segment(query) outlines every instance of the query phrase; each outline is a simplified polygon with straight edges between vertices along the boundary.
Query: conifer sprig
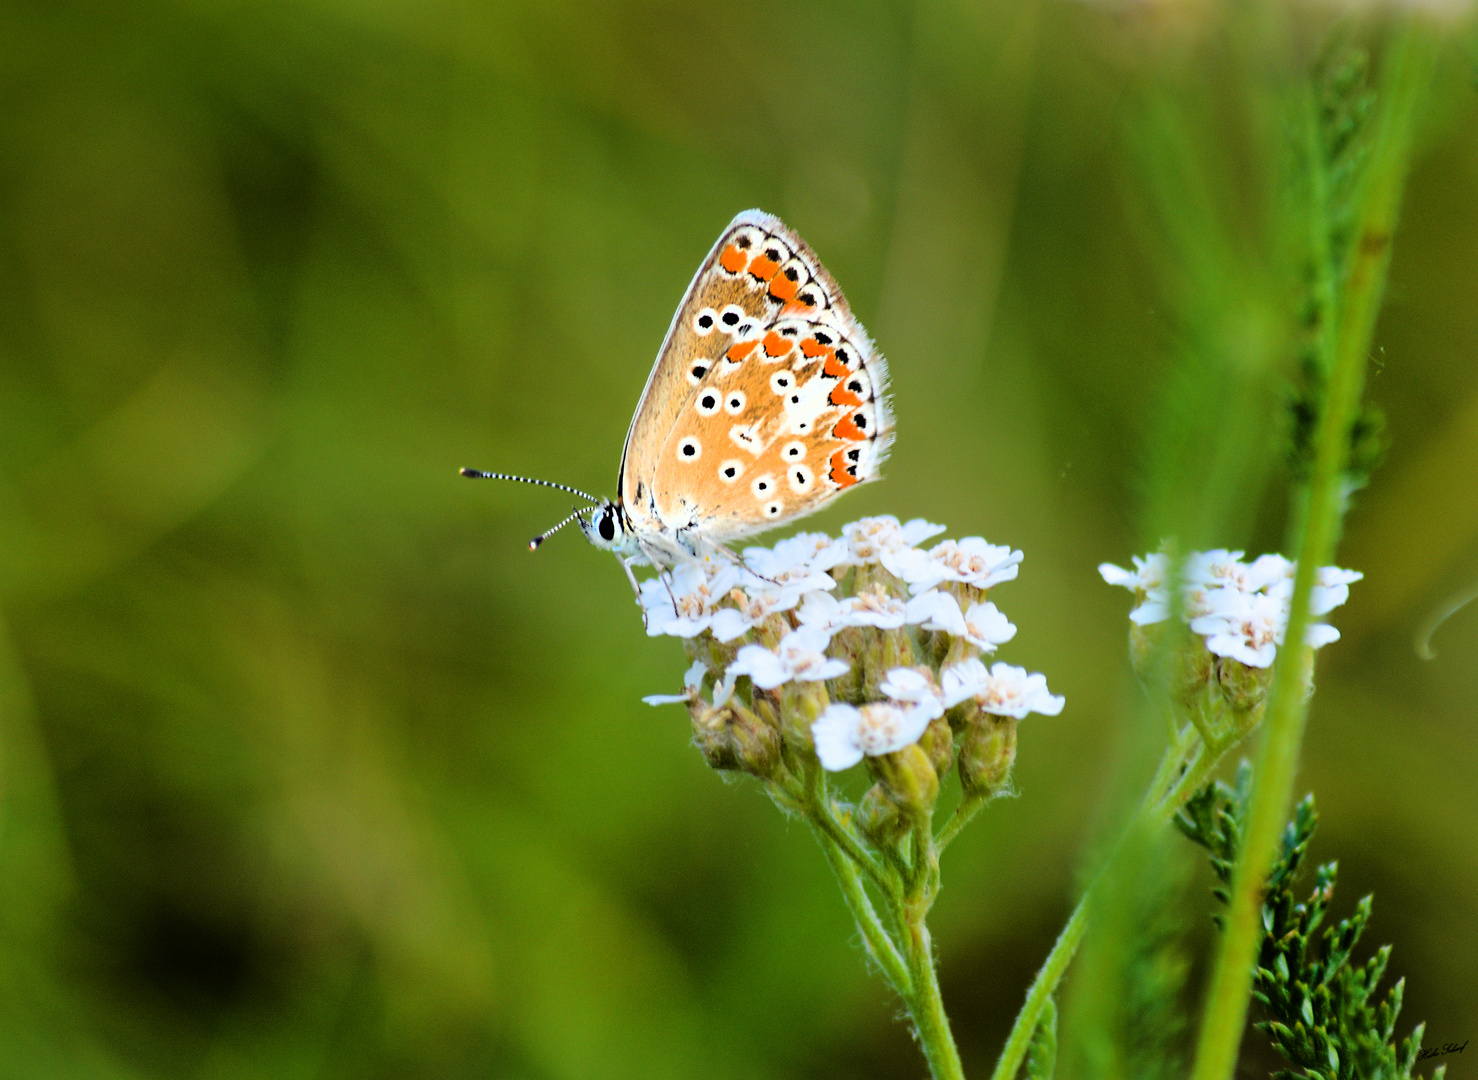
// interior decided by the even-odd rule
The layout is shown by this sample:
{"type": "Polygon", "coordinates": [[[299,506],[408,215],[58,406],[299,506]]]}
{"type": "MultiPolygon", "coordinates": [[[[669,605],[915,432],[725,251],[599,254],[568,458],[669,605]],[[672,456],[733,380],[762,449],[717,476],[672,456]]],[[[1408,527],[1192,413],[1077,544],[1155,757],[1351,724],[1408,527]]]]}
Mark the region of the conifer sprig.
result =
{"type": "MultiPolygon", "coordinates": [[[[1264,932],[1253,979],[1253,996],[1262,1006],[1268,1018],[1255,1024],[1294,1068],[1273,1074],[1277,1080],[1411,1080],[1425,1026],[1419,1024],[1405,1040],[1395,1041],[1395,1028],[1402,1001],[1405,980],[1399,980],[1381,997],[1375,994],[1392,950],[1384,945],[1363,964],[1351,964],[1351,956],[1371,917],[1372,896],[1362,897],[1351,916],[1324,930],[1316,949],[1313,941],[1332,900],[1338,868],[1333,862],[1317,867],[1312,893],[1300,904],[1293,889],[1318,821],[1312,793],[1299,803],[1283,834],[1280,851],[1269,874],[1261,914],[1264,932]]],[[[1233,784],[1210,783],[1188,801],[1175,820],[1183,834],[1210,852],[1212,868],[1219,882],[1212,890],[1224,904],[1240,847],[1251,784],[1251,766],[1243,762],[1233,784]]],[[[1446,1066],[1439,1066],[1431,1076],[1438,1080],[1444,1075],[1446,1066]]],[[[1221,929],[1224,918],[1217,912],[1212,918],[1221,929]]]]}

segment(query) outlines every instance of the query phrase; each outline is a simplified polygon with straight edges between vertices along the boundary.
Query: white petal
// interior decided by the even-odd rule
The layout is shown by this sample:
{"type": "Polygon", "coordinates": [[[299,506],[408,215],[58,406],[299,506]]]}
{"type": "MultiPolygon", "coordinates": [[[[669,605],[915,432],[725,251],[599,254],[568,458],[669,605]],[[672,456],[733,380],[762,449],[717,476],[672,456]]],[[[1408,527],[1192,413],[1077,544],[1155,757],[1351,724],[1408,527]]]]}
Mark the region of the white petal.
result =
{"type": "Polygon", "coordinates": [[[1318,648],[1338,640],[1340,636],[1338,629],[1328,624],[1322,623],[1312,623],[1306,629],[1305,639],[1308,645],[1314,648],[1318,648]]]}
{"type": "Polygon", "coordinates": [[[1015,636],[1017,629],[992,602],[974,603],[964,616],[964,620],[971,631],[971,641],[979,647],[983,643],[992,646],[1008,642],[1015,636]]]}
{"type": "Polygon", "coordinates": [[[788,681],[790,676],[788,669],[775,654],[759,645],[748,645],[739,650],[734,661],[729,665],[726,674],[732,676],[747,675],[756,686],[765,689],[774,689],[788,681]]]}
{"type": "Polygon", "coordinates": [[[912,597],[907,601],[905,609],[905,621],[909,624],[917,624],[926,622],[932,619],[942,595],[931,590],[912,597]]]}
{"type": "Polygon", "coordinates": [[[704,678],[708,671],[706,664],[701,660],[696,660],[684,674],[684,686],[690,690],[700,689],[704,678]]]}
{"type": "Polygon", "coordinates": [[[933,610],[929,620],[922,625],[924,629],[944,632],[956,636],[964,636],[967,631],[964,617],[954,596],[944,593],[933,593],[937,598],[933,603],[933,610]]]}
{"type": "Polygon", "coordinates": [[[1108,584],[1136,590],[1140,587],[1139,576],[1135,573],[1112,564],[1104,563],[1099,565],[1098,570],[1102,577],[1108,584]]]}
{"type": "Polygon", "coordinates": [[[711,619],[710,628],[715,638],[721,642],[728,643],[738,638],[752,628],[754,623],[735,608],[723,608],[716,612],[711,619]]]}
{"type": "Polygon", "coordinates": [[[644,696],[641,700],[648,705],[655,706],[688,702],[690,698],[689,694],[677,695],[659,695],[644,696]]]}
{"type": "Polygon", "coordinates": [[[912,668],[899,667],[889,671],[879,687],[882,693],[896,700],[912,703],[917,703],[927,699],[932,700],[936,698],[932,684],[928,678],[912,668]]]}
{"type": "Polygon", "coordinates": [[[864,756],[857,739],[861,716],[860,712],[852,706],[843,704],[831,704],[810,728],[820,762],[827,771],[842,771],[860,762],[864,756]]]}
{"type": "Polygon", "coordinates": [[[1147,625],[1166,620],[1169,616],[1168,604],[1164,601],[1154,600],[1149,600],[1132,611],[1129,617],[1137,625],[1147,625]]]}
{"type": "Polygon", "coordinates": [[[913,519],[901,526],[901,531],[904,541],[911,546],[916,546],[926,540],[945,532],[948,527],[931,523],[923,519],[913,519]]]}
{"type": "Polygon", "coordinates": [[[946,668],[941,674],[942,698],[945,707],[949,708],[981,692],[990,675],[982,661],[976,658],[971,658],[946,668]]]}
{"type": "Polygon", "coordinates": [[[837,624],[841,616],[841,604],[835,597],[826,592],[817,591],[807,594],[799,606],[797,617],[803,625],[817,625],[828,627],[837,624]]]}

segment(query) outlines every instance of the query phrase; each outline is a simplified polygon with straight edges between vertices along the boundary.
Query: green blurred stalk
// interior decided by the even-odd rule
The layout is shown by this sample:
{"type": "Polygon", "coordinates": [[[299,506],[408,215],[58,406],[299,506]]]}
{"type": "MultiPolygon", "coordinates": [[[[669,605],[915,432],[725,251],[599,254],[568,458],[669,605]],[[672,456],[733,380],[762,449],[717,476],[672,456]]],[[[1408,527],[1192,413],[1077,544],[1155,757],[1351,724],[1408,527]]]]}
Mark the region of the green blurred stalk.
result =
{"type": "MultiPolygon", "coordinates": [[[[1335,334],[1321,334],[1326,390],[1314,438],[1315,458],[1303,505],[1295,521],[1298,566],[1284,646],[1278,655],[1254,777],[1245,843],[1234,877],[1229,917],[1216,960],[1198,1043],[1192,1080],[1229,1080],[1246,1020],[1253,964],[1262,929],[1259,914],[1262,885],[1272,865],[1279,833],[1288,811],[1307,713],[1313,654],[1303,642],[1310,619],[1310,598],[1318,569],[1333,558],[1347,502],[1346,477],[1352,428],[1359,411],[1368,352],[1389,265],[1390,250],[1408,163],[1416,105],[1430,73],[1430,51],[1415,30],[1402,31],[1388,50],[1372,157],[1366,176],[1348,270],[1333,302],[1335,334]]],[[[1316,154],[1309,167],[1322,169],[1323,159],[1316,154]]],[[[1309,90],[1309,119],[1312,124],[1313,92],[1309,90]]],[[[1315,194],[1325,189],[1320,179],[1314,183],[1315,194]]]]}
{"type": "Polygon", "coordinates": [[[1154,779],[1136,815],[1078,903],[1033,982],[992,1075],[992,1080],[1014,1080],[1029,1051],[1034,1034],[1052,1004],[1052,998],[1088,928],[1088,914],[1100,886],[1106,879],[1118,848],[1137,828],[1163,827],[1208,778],[1238,738],[1210,748],[1195,737],[1182,734],[1168,747],[1154,779]]]}

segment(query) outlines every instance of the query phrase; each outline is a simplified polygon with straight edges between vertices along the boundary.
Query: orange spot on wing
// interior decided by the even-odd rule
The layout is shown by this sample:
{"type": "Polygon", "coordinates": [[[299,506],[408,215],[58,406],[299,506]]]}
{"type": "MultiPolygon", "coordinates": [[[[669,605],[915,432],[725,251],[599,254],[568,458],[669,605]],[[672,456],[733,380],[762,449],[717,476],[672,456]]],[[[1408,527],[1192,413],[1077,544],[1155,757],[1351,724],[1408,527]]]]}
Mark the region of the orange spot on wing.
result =
{"type": "Polygon", "coordinates": [[[769,294],[780,301],[789,301],[793,299],[799,287],[798,283],[782,276],[772,278],[770,282],[769,294]]]}
{"type": "Polygon", "coordinates": [[[813,337],[807,337],[800,342],[801,350],[805,356],[812,358],[828,354],[833,352],[832,347],[823,345],[813,337]]]}
{"type": "Polygon", "coordinates": [[[763,340],[764,350],[768,356],[777,358],[783,356],[791,350],[791,343],[773,330],[768,332],[763,340]]]}
{"type": "Polygon", "coordinates": [[[863,404],[862,399],[843,385],[838,385],[833,390],[828,399],[831,404],[837,406],[856,407],[863,404]]]}
{"type": "Polygon", "coordinates": [[[866,434],[854,423],[854,414],[847,416],[836,425],[832,433],[836,437],[853,441],[862,441],[867,438],[866,434]]]}
{"type": "Polygon", "coordinates": [[[744,269],[748,258],[734,244],[728,244],[721,254],[719,260],[722,267],[728,272],[737,274],[744,269]]]}
{"type": "Polygon", "coordinates": [[[857,477],[848,471],[845,459],[845,450],[836,452],[829,460],[830,466],[829,479],[843,489],[859,482],[857,477]]]}
{"type": "Polygon", "coordinates": [[[779,264],[765,256],[761,255],[753,260],[749,269],[750,274],[761,282],[769,281],[775,275],[779,268],[779,264]]]}
{"type": "Polygon", "coordinates": [[[836,357],[834,353],[829,353],[823,368],[822,374],[828,377],[835,378],[840,378],[852,372],[836,357]]]}
{"type": "Polygon", "coordinates": [[[731,360],[737,362],[741,361],[747,357],[754,349],[758,342],[751,340],[736,343],[727,351],[726,357],[731,360]]]}

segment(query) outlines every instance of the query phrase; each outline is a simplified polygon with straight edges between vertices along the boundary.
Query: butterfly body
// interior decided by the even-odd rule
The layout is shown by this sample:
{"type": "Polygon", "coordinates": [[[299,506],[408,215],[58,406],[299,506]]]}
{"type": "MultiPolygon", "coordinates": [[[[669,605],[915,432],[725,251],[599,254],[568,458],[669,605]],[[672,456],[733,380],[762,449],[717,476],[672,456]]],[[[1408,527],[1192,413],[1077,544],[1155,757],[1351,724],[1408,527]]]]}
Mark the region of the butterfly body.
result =
{"type": "Polygon", "coordinates": [[[619,468],[617,498],[573,514],[590,543],[619,555],[625,566],[650,562],[662,567],[727,551],[726,544],[814,512],[851,486],[877,478],[891,441],[893,421],[886,399],[887,365],[852,314],[838,286],[804,242],[773,215],[746,210],[728,225],[697,271],[677,309],[633,416],[619,468]]]}

